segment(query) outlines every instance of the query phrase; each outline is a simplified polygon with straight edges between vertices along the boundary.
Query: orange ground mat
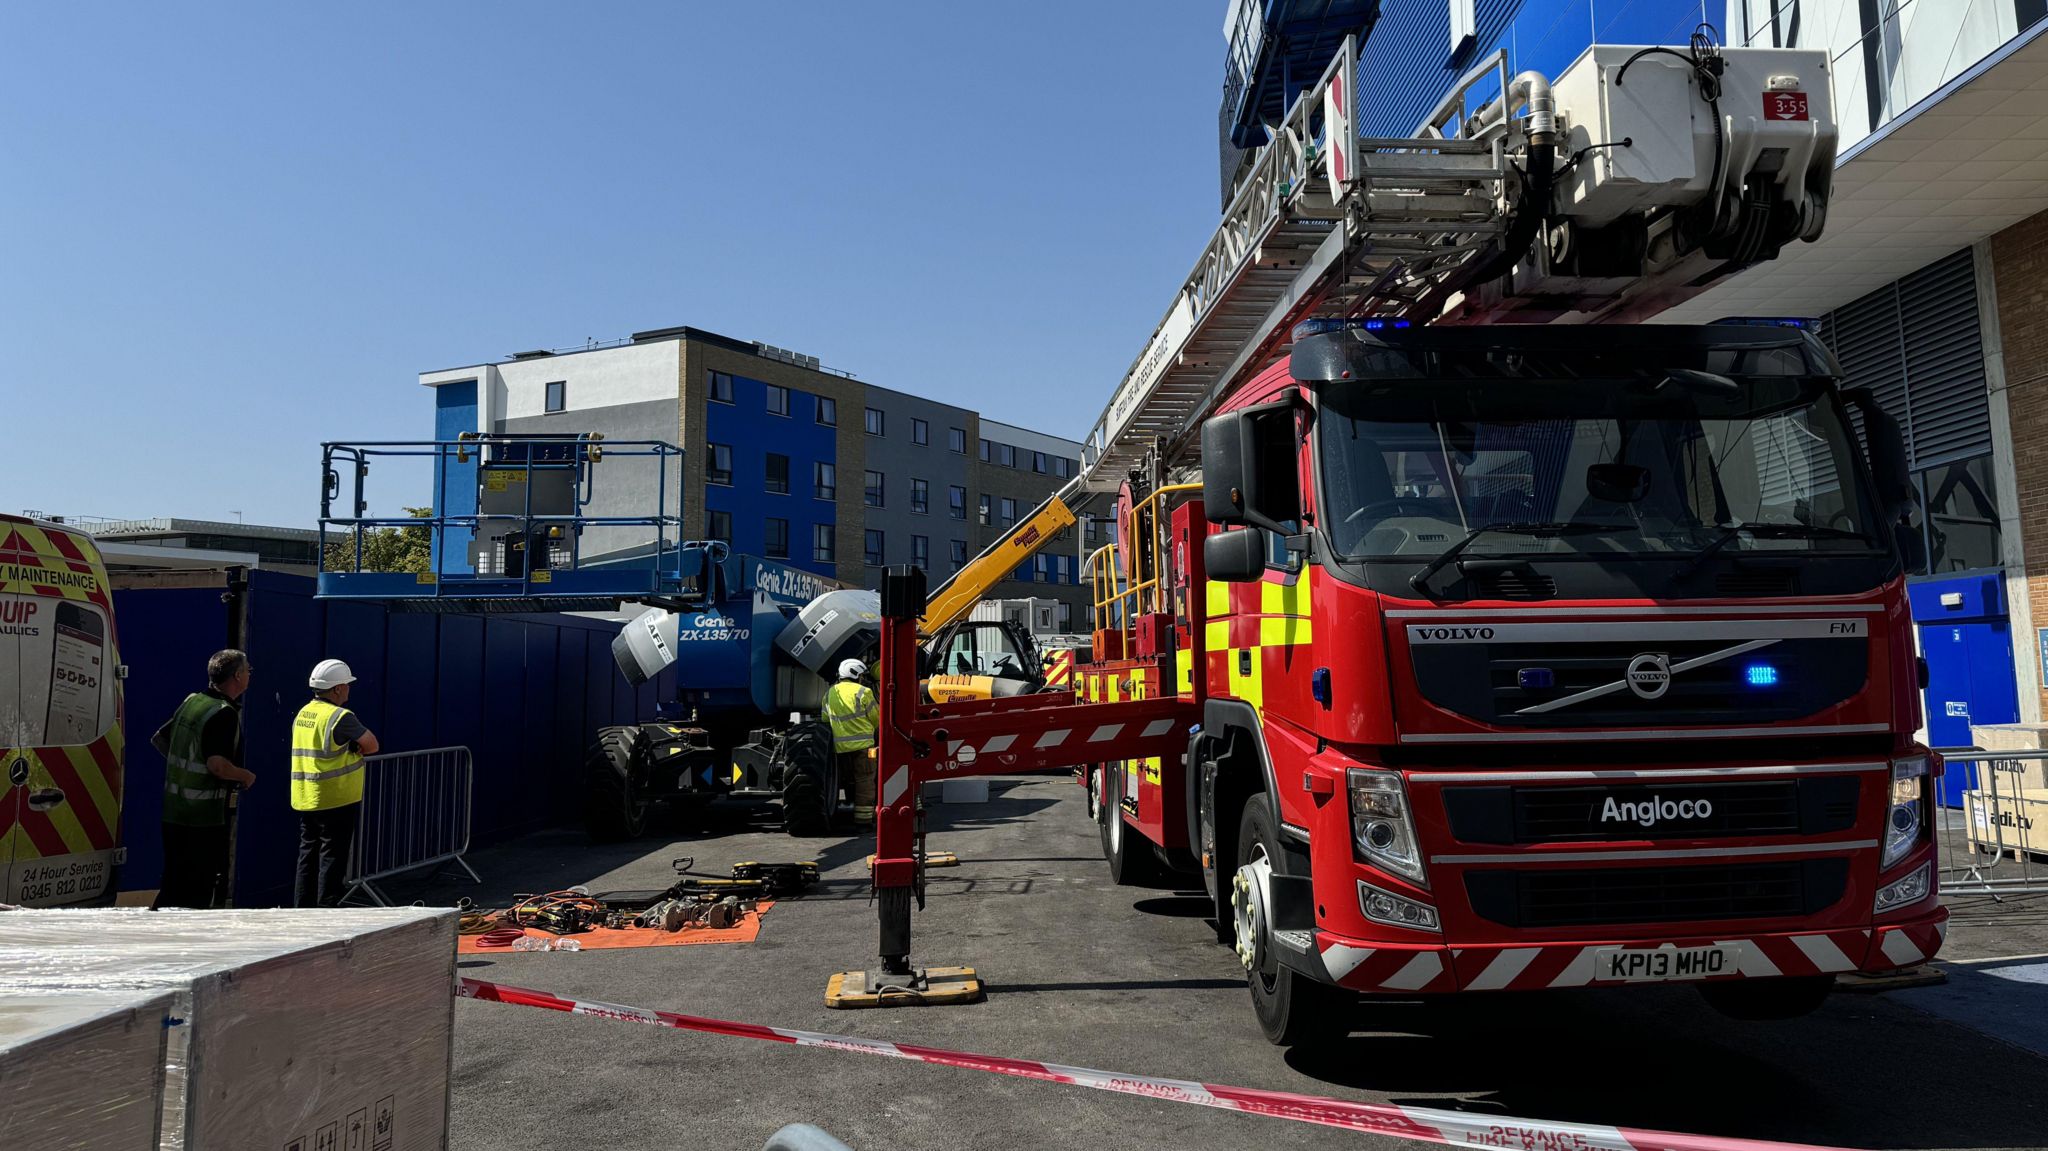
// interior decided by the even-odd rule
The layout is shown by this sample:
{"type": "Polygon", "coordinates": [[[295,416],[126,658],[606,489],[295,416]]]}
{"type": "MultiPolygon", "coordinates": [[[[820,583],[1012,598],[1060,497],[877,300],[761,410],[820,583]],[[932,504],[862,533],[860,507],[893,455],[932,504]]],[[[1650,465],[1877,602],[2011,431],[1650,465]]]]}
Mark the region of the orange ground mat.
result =
{"type": "MultiPolygon", "coordinates": [[[[569,937],[575,939],[583,950],[596,950],[753,942],[761,931],[761,917],[775,905],[772,901],[762,901],[755,910],[745,912],[740,923],[731,928],[719,930],[701,927],[687,926],[676,932],[639,928],[614,929],[598,928],[569,937]]],[[[478,936],[462,935],[458,937],[458,955],[492,955],[513,953],[511,948],[486,948],[475,945],[478,936]]],[[[525,933],[531,937],[545,939],[562,938],[536,928],[528,928],[525,933]]]]}

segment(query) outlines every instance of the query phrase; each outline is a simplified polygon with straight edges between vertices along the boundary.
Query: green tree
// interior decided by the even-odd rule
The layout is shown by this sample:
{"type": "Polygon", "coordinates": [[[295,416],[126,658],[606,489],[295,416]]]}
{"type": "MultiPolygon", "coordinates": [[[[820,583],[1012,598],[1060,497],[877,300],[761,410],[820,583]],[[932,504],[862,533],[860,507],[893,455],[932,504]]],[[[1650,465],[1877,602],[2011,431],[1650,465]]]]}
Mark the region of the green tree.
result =
{"type": "MultiPolygon", "coordinates": [[[[327,544],[322,570],[344,572],[383,572],[420,573],[432,570],[430,529],[426,524],[416,526],[368,528],[362,529],[362,549],[360,566],[356,563],[355,537],[347,534],[327,544]]],[[[405,513],[417,519],[433,515],[431,508],[407,507],[405,513]]]]}

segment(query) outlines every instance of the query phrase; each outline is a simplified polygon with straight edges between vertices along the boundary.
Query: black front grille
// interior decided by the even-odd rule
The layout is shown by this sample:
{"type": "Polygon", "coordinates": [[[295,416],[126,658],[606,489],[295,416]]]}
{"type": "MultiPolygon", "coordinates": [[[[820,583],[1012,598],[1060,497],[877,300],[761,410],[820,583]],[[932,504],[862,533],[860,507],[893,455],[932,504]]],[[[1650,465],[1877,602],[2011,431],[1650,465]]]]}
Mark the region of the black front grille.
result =
{"type": "Polygon", "coordinates": [[[1860,781],[1851,775],[1736,782],[1594,786],[1451,786],[1441,792],[1453,836],[1461,842],[1505,845],[1682,838],[1811,836],[1848,831],[1855,823],[1860,781]]]}
{"type": "Polygon", "coordinates": [[[1788,566],[1774,567],[1740,567],[1719,573],[1716,577],[1715,586],[1717,594],[1730,597],[1784,596],[1797,594],[1799,589],[1798,571],[1788,566]]]}
{"type": "Polygon", "coordinates": [[[1813,915],[1840,901],[1846,888],[1849,861],[1845,857],[1782,862],[1572,870],[1475,871],[1464,876],[1467,895],[1475,914],[1493,922],[1518,929],[1770,918],[1813,915]]]}
{"type": "Polygon", "coordinates": [[[1550,600],[1556,595],[1555,580],[1549,575],[1518,567],[1494,571],[1468,573],[1466,577],[1470,598],[1529,601],[1550,600]]]}
{"type": "Polygon", "coordinates": [[[1866,643],[1812,638],[1784,638],[1752,653],[1722,654],[1740,641],[1719,637],[1675,641],[1471,642],[1415,645],[1410,649],[1418,687],[1433,703],[1474,719],[1504,727],[1747,726],[1802,718],[1852,696],[1866,683],[1866,643]],[[1661,655],[1674,670],[1657,698],[1643,698],[1626,686],[1632,663],[1645,655],[1661,655]],[[1686,667],[1692,659],[1714,656],[1710,662],[1686,667]]]}

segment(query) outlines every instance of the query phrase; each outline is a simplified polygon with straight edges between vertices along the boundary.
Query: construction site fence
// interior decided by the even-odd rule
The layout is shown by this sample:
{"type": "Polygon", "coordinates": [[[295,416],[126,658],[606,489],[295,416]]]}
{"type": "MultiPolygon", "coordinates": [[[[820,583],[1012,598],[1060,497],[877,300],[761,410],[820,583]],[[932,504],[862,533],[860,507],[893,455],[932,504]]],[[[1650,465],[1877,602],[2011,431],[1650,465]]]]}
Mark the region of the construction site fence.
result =
{"type": "Polygon", "coordinates": [[[1939,886],[1945,897],[1986,896],[2001,902],[2006,896],[2048,894],[2048,750],[1996,750],[1974,746],[1938,748],[1950,777],[1962,774],[1961,808],[1937,804],[1931,814],[1940,867],[1939,886]]]}
{"type": "Polygon", "coordinates": [[[377,883],[404,873],[432,867],[458,866],[474,883],[482,881],[465,859],[471,841],[474,773],[471,751],[467,746],[450,746],[377,755],[364,759],[365,782],[359,825],[346,878],[345,902],[361,896],[382,907],[391,903],[377,883]]]}

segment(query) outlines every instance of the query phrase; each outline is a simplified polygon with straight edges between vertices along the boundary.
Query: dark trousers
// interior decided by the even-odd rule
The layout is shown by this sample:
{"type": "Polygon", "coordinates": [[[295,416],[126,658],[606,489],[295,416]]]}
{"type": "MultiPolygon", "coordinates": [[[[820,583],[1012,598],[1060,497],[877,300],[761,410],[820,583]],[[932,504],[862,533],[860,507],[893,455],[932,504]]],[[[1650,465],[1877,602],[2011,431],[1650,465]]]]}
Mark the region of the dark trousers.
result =
{"type": "Polygon", "coordinates": [[[322,811],[301,812],[301,829],[295,881],[295,907],[338,907],[345,892],[344,879],[360,816],[360,803],[351,804],[322,811]]]}
{"type": "Polygon", "coordinates": [[[207,909],[214,906],[227,868],[230,848],[229,829],[226,824],[211,826],[190,826],[165,822],[161,826],[164,849],[164,865],[160,888],[152,904],[153,908],[207,909]]]}

